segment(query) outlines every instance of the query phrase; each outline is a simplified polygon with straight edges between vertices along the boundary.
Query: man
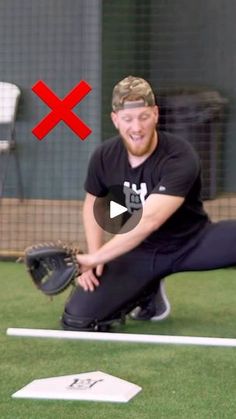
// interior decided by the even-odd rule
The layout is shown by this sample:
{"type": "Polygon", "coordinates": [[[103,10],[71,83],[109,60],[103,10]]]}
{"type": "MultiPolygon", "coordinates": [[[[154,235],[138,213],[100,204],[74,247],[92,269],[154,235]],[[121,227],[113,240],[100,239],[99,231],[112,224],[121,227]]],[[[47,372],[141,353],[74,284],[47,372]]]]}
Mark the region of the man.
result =
{"type": "Polygon", "coordinates": [[[86,194],[83,212],[84,224],[89,253],[77,256],[83,272],[78,279],[79,286],[67,302],[62,320],[63,327],[67,329],[90,330],[101,330],[103,326],[137,306],[130,316],[136,319],[149,319],[158,320],[169,315],[170,307],[164,292],[163,283],[164,278],[174,272],[211,269],[234,265],[236,261],[236,221],[224,221],[212,224],[204,210],[200,196],[201,188],[200,165],[196,154],[189,143],[168,133],[157,131],[158,111],[152,89],[148,82],[141,78],[129,76],[119,82],[113,89],[111,118],[118,132],[118,136],[105,142],[96,150],[91,159],[85,184],[86,194]],[[128,186],[139,194],[142,213],[140,221],[134,228],[122,234],[117,234],[103,245],[103,232],[95,220],[93,209],[96,198],[106,196],[114,185],[128,186]]]}

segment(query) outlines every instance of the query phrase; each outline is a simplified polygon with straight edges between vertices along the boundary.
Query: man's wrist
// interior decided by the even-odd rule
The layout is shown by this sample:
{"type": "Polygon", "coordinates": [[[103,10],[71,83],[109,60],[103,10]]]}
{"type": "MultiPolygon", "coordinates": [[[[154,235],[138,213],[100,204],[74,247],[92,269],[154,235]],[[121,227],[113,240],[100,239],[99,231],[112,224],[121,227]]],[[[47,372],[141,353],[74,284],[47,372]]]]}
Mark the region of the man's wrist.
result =
{"type": "Polygon", "coordinates": [[[95,267],[96,266],[100,263],[98,259],[99,259],[97,253],[98,253],[97,251],[95,252],[90,254],[91,266],[95,267]]]}

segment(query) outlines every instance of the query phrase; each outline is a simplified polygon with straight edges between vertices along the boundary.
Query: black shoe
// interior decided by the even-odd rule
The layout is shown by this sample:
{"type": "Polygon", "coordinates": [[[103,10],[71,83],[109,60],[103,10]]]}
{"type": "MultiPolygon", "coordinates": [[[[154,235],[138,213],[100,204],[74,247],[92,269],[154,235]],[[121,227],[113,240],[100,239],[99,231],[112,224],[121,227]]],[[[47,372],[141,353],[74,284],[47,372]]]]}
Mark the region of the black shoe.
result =
{"type": "Polygon", "coordinates": [[[171,311],[171,307],[165,292],[164,279],[162,279],[158,290],[156,294],[153,294],[146,299],[141,305],[137,307],[130,313],[130,317],[134,320],[144,320],[159,321],[167,318],[171,311]]]}

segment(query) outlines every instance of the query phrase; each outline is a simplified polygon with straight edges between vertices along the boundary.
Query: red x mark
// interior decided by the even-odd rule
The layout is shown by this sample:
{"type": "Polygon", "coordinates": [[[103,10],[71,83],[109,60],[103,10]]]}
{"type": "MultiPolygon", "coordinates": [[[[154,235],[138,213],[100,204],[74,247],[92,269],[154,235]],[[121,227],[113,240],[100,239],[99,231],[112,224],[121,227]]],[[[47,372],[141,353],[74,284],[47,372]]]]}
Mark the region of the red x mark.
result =
{"type": "Polygon", "coordinates": [[[91,86],[86,82],[82,80],[67,94],[63,100],[59,99],[51,89],[44,82],[40,80],[32,87],[33,92],[37,94],[52,110],[49,114],[40,121],[34,128],[32,132],[40,141],[62,120],[71,128],[74,133],[84,140],[92,133],[91,129],[74,113],[70,110],[76,105],[92,90],[91,86]]]}

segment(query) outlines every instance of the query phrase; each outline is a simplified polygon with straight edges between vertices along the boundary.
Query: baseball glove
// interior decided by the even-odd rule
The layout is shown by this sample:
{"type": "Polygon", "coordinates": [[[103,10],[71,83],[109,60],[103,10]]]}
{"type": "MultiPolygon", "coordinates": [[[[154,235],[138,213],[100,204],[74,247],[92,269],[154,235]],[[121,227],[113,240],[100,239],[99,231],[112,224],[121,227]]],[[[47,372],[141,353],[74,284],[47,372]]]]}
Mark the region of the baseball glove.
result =
{"type": "Polygon", "coordinates": [[[28,271],[35,285],[46,295],[55,295],[60,293],[66,289],[80,273],[79,270],[79,266],[75,255],[79,253],[78,248],[68,246],[61,242],[53,242],[51,243],[42,243],[29,247],[25,251],[25,263],[28,271]]]}

